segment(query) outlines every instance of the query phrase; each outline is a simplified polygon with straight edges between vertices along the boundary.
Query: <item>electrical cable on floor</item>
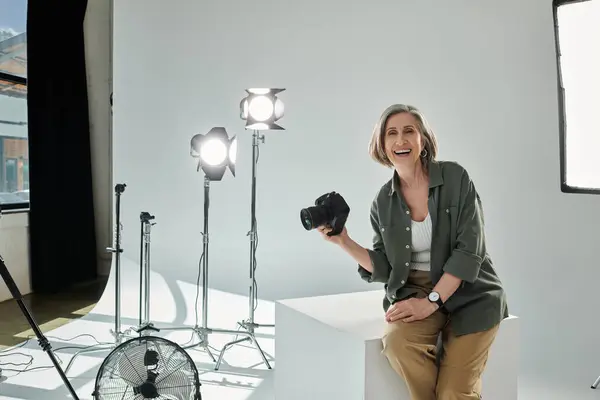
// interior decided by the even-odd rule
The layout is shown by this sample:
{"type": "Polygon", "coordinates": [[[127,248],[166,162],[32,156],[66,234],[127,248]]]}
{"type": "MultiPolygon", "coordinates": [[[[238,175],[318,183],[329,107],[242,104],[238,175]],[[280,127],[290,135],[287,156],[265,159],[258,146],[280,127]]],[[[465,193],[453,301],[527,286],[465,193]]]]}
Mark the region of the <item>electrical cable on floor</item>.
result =
{"type": "MultiPolygon", "coordinates": [[[[0,369],[6,378],[14,377],[22,373],[46,369],[53,369],[53,365],[40,366],[28,368],[34,363],[34,358],[32,355],[14,351],[27,345],[31,339],[36,338],[36,336],[32,335],[19,344],[8,349],[0,350],[0,369]],[[24,357],[28,360],[22,363],[2,362],[2,358],[18,356],[24,357]],[[9,376],[4,374],[4,372],[15,372],[15,374],[9,376]],[[24,369],[7,368],[7,366],[16,367],[25,367],[24,369]]],[[[57,359],[61,364],[63,363],[57,353],[61,350],[70,349],[85,349],[100,345],[112,345],[112,342],[100,342],[92,334],[81,334],[72,338],[67,339],[51,336],[45,336],[49,339],[57,340],[63,342],[69,342],[81,337],[87,336],[92,338],[97,344],[85,346],[63,346],[52,349],[57,359]]],[[[196,327],[198,324],[198,310],[197,306],[200,287],[199,289],[202,262],[204,255],[204,251],[200,258],[198,279],[197,280],[197,286],[195,307],[196,327]]],[[[194,333],[191,337],[187,343],[191,343],[194,337],[194,333]]],[[[181,345],[186,347],[186,344],[181,345]]]]}
{"type": "MultiPolygon", "coordinates": [[[[37,336],[30,336],[23,342],[18,345],[8,349],[0,350],[0,369],[4,372],[8,371],[11,372],[15,372],[15,374],[7,377],[13,377],[25,372],[29,372],[38,370],[55,368],[53,365],[41,366],[31,368],[27,368],[34,362],[34,356],[20,352],[16,352],[14,351],[25,346],[31,339],[37,336]],[[29,362],[23,363],[3,362],[2,359],[8,357],[13,357],[16,356],[20,356],[28,358],[29,362]],[[7,365],[16,366],[25,366],[25,369],[6,368],[7,365]]],[[[112,344],[100,342],[91,334],[81,334],[69,339],[60,338],[60,337],[47,336],[48,339],[52,339],[64,342],[70,342],[80,337],[87,336],[92,338],[97,344],[82,347],[86,348],[92,347],[97,345],[112,344]]],[[[60,363],[62,363],[62,361],[56,353],[61,350],[68,349],[80,349],[82,346],[63,346],[52,350],[60,363]]]]}
{"type": "MultiPolygon", "coordinates": [[[[32,355],[21,352],[14,351],[25,346],[31,339],[36,338],[35,335],[29,337],[23,342],[9,349],[0,350],[0,369],[4,372],[15,372],[15,374],[8,376],[4,375],[8,378],[13,377],[25,372],[29,372],[37,370],[50,369],[55,367],[52,365],[41,366],[29,368],[35,359],[32,355]],[[29,360],[23,363],[3,362],[1,358],[19,356],[25,357],[29,360]],[[26,367],[22,369],[6,368],[6,366],[23,366],[26,367]]],[[[69,342],[84,336],[91,337],[96,343],[96,344],[84,346],[83,345],[75,346],[63,346],[52,349],[59,363],[63,363],[57,353],[61,350],[70,349],[85,349],[97,346],[98,345],[110,345],[114,343],[110,342],[100,342],[92,334],[81,334],[72,338],[67,339],[51,336],[47,336],[47,338],[64,342],[69,342]]]]}

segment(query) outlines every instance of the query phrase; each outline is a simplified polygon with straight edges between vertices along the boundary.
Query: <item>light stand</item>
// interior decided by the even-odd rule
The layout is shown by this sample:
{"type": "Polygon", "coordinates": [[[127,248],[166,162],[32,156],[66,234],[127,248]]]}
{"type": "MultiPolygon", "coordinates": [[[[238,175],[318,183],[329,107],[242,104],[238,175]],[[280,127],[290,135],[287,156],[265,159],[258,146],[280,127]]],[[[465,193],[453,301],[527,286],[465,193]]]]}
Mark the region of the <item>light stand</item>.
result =
{"type": "MultiPolygon", "coordinates": [[[[206,135],[198,134],[192,137],[190,145],[190,155],[199,159],[197,170],[203,169],[204,175],[204,206],[203,213],[204,223],[202,235],[203,239],[203,249],[201,257],[202,293],[202,321],[200,327],[197,322],[194,327],[160,328],[164,330],[191,330],[199,338],[199,343],[183,347],[186,349],[198,346],[204,349],[215,363],[215,370],[219,369],[222,357],[216,361],[210,349],[208,335],[213,334],[226,334],[247,336],[243,339],[251,341],[260,349],[252,334],[233,330],[219,329],[208,327],[208,273],[209,227],[210,181],[220,181],[228,167],[235,177],[235,165],[237,153],[237,140],[234,135],[230,140],[224,127],[213,127],[206,135]]],[[[263,354],[263,360],[267,361],[263,354]]]]}
{"type": "Polygon", "coordinates": [[[127,186],[124,184],[118,184],[115,186],[116,208],[116,221],[115,244],[115,248],[108,247],[105,251],[115,254],[115,328],[111,332],[114,338],[116,344],[120,344],[125,334],[121,330],[121,271],[120,260],[123,250],[121,247],[121,220],[120,209],[121,195],[127,186]]]}
{"type": "Polygon", "coordinates": [[[238,323],[240,326],[254,334],[255,328],[268,327],[275,327],[275,324],[259,324],[255,322],[254,315],[257,305],[257,296],[256,269],[257,263],[256,256],[256,252],[258,245],[258,238],[256,214],[256,197],[257,167],[259,151],[259,144],[261,140],[264,145],[265,137],[256,129],[253,134],[252,169],[251,202],[251,229],[248,234],[250,238],[250,264],[249,313],[249,320],[238,323]]]}
{"type": "Polygon", "coordinates": [[[39,344],[43,351],[46,352],[52,363],[57,370],[61,378],[74,400],[79,400],[79,399],[73,387],[66,376],[65,372],[61,368],[58,361],[53,353],[51,345],[40,329],[27,307],[23,302],[23,298],[2,257],[0,255],[0,275],[11,293],[12,296],[16,301],[22,312],[38,339],[39,344]]]}
{"type": "Polygon", "coordinates": [[[115,209],[116,217],[115,242],[113,248],[107,247],[106,251],[115,254],[115,313],[114,330],[110,331],[114,339],[114,343],[101,344],[85,348],[75,353],[64,370],[68,373],[76,357],[84,353],[88,353],[101,351],[116,347],[121,343],[125,333],[121,332],[121,277],[120,258],[123,251],[121,247],[121,217],[120,213],[121,203],[121,195],[125,190],[127,184],[117,184],[114,189],[116,201],[115,209]]]}
{"type": "MultiPolygon", "coordinates": [[[[201,326],[196,325],[192,327],[168,328],[168,330],[192,330],[199,339],[199,343],[187,346],[182,348],[186,349],[198,346],[206,350],[213,362],[217,362],[214,370],[218,370],[223,357],[216,361],[209,347],[209,342],[208,335],[216,333],[223,334],[240,335],[247,336],[239,341],[251,341],[260,349],[254,337],[251,333],[232,330],[218,329],[208,327],[208,261],[209,239],[209,205],[210,199],[209,195],[210,185],[210,179],[205,176],[204,181],[204,226],[202,234],[203,238],[203,249],[201,259],[202,287],[202,319],[201,326]]],[[[268,362],[261,351],[264,360],[268,365],[268,362]]]]}
{"type": "Polygon", "coordinates": [[[238,325],[247,332],[248,337],[240,339],[236,339],[226,344],[222,350],[219,359],[221,361],[226,350],[233,345],[247,341],[251,337],[265,363],[270,370],[271,366],[259,345],[255,335],[255,330],[262,327],[274,327],[274,324],[256,324],[254,315],[257,307],[257,285],[255,276],[257,263],[256,256],[256,252],[258,244],[258,237],[256,215],[256,186],[257,166],[259,151],[259,145],[262,140],[263,144],[265,137],[256,129],[253,134],[252,151],[252,173],[251,196],[251,228],[247,235],[250,237],[250,267],[249,276],[250,280],[249,289],[249,317],[247,320],[238,322],[238,325]]]}
{"type": "Polygon", "coordinates": [[[256,256],[256,252],[258,244],[258,238],[256,214],[256,197],[257,167],[259,152],[259,144],[261,140],[264,144],[265,137],[259,131],[255,130],[253,134],[252,169],[251,210],[251,229],[249,233],[250,239],[250,283],[249,296],[250,300],[249,309],[249,318],[247,322],[240,322],[240,326],[254,333],[254,329],[264,327],[275,327],[275,324],[259,324],[255,322],[254,315],[257,305],[257,296],[256,269],[257,263],[256,256]]]}
{"type": "Polygon", "coordinates": [[[161,331],[150,322],[150,241],[151,227],[157,223],[152,222],[156,217],[147,212],[140,212],[140,218],[140,289],[139,312],[139,326],[134,330],[141,335],[150,331],[158,332],[161,331]]]}
{"type": "MultiPolygon", "coordinates": [[[[247,235],[250,237],[250,267],[249,276],[250,280],[249,291],[249,319],[237,323],[245,330],[256,344],[258,350],[269,370],[271,367],[257,341],[255,334],[256,329],[263,327],[275,327],[275,324],[260,324],[255,322],[255,313],[258,301],[257,294],[256,269],[257,265],[256,252],[258,245],[258,238],[256,214],[256,195],[257,167],[259,155],[259,147],[260,141],[264,144],[265,136],[261,134],[259,130],[284,130],[281,126],[274,123],[283,116],[284,107],[282,102],[276,95],[286,89],[247,89],[248,97],[243,99],[240,105],[240,117],[246,121],[246,129],[253,128],[252,143],[252,170],[251,193],[251,228],[247,235]]],[[[219,359],[221,360],[225,351],[233,345],[246,341],[248,338],[236,339],[223,346],[219,359]]]]}

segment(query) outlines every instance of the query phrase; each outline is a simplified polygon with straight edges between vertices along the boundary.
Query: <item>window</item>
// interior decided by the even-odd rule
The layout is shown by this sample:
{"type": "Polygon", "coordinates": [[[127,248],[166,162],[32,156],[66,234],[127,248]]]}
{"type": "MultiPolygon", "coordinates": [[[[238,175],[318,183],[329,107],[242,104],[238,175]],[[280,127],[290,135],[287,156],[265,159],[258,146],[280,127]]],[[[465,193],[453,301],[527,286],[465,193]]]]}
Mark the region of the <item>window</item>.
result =
{"type": "Polygon", "coordinates": [[[571,193],[589,193],[600,194],[600,159],[598,155],[600,148],[600,121],[598,117],[600,106],[600,22],[600,0],[554,0],[554,16],[559,85],[560,125],[560,153],[561,191],[571,193]]]}
{"type": "Polygon", "coordinates": [[[27,108],[27,51],[26,24],[27,0],[0,0],[0,207],[3,209],[28,207],[29,199],[29,174],[27,108]]]}

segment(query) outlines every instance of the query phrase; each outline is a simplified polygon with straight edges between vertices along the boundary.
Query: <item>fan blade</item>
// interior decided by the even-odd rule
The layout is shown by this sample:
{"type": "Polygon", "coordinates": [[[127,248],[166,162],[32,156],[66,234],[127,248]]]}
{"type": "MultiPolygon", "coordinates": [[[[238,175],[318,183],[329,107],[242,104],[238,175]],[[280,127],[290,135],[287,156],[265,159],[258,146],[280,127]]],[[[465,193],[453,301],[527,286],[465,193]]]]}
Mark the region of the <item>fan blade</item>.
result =
{"type": "Polygon", "coordinates": [[[118,355],[118,367],[119,375],[122,376],[126,383],[130,384],[133,382],[139,385],[143,384],[147,378],[147,369],[144,364],[144,359],[147,348],[145,344],[141,344],[137,346],[128,348],[118,355]]]}
{"type": "Polygon", "coordinates": [[[164,396],[170,399],[177,400],[190,400],[194,387],[189,377],[189,373],[179,370],[172,371],[164,370],[159,376],[156,381],[157,390],[160,396],[164,396]]]}

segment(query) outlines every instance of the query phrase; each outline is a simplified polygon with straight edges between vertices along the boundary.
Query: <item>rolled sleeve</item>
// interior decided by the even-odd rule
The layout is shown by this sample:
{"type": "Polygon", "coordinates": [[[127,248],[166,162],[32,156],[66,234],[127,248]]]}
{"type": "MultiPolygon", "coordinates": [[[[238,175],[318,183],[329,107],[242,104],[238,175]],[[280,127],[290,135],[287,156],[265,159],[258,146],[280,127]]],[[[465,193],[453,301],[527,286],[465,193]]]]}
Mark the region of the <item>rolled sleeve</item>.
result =
{"type": "Polygon", "coordinates": [[[480,198],[468,173],[464,170],[461,185],[461,189],[458,216],[456,245],[444,266],[444,271],[466,282],[472,283],[477,279],[481,265],[486,256],[483,212],[480,198]]]}
{"type": "Polygon", "coordinates": [[[371,208],[370,219],[371,225],[374,232],[372,249],[367,249],[373,269],[372,273],[365,269],[359,263],[358,272],[362,279],[370,283],[376,282],[387,283],[391,270],[391,265],[388,260],[378,223],[377,203],[374,201],[371,208]]]}

